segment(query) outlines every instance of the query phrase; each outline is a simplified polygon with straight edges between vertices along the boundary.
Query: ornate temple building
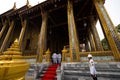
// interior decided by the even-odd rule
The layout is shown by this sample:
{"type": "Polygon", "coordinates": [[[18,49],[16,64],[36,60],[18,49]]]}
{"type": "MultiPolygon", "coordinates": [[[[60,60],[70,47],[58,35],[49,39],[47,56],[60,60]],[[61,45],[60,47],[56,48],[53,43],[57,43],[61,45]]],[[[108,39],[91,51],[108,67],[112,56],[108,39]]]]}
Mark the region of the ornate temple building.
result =
{"type": "Polygon", "coordinates": [[[90,80],[90,76],[88,70],[88,63],[85,61],[88,61],[87,56],[88,54],[92,54],[94,56],[94,60],[98,62],[96,65],[98,73],[98,80],[119,80],[120,78],[120,41],[120,36],[118,36],[117,32],[104,6],[105,0],[47,0],[34,6],[30,5],[28,0],[27,1],[26,5],[18,9],[16,8],[16,4],[15,2],[13,8],[0,15],[0,74],[0,80],[90,80]],[[96,25],[97,21],[99,21],[104,35],[108,45],[107,50],[103,48],[96,25]],[[52,53],[62,53],[62,64],[51,64],[52,61],[51,58],[52,53]],[[25,75],[28,70],[28,73],[25,77],[25,75]],[[30,69],[28,63],[30,63],[30,69]]]}
{"type": "Polygon", "coordinates": [[[95,55],[95,60],[112,61],[120,61],[120,38],[117,33],[111,20],[104,6],[105,0],[48,0],[31,7],[28,0],[26,4],[26,5],[18,9],[17,10],[16,5],[15,3],[13,8],[0,15],[0,54],[2,55],[5,50],[10,47],[10,46],[14,41],[17,38],[19,41],[20,49],[23,54],[21,54],[27,58],[27,56],[32,56],[28,58],[33,58],[38,62],[42,62],[45,54],[46,54],[47,49],[49,49],[50,55],[55,52],[58,53],[62,53],[62,60],[63,62],[67,61],[71,62],[86,61],[86,57],[90,52],[94,57],[95,55]],[[96,24],[99,19],[101,26],[101,27],[105,37],[109,46],[107,51],[103,49],[98,32],[96,28],[96,24]]]}

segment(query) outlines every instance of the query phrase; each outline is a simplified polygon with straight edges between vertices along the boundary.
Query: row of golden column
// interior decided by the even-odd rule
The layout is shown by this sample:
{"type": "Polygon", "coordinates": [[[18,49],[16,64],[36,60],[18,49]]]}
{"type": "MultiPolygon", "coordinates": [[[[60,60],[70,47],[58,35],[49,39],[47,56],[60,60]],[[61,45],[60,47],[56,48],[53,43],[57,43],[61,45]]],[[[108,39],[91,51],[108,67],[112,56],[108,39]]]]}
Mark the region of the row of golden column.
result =
{"type": "MultiPolygon", "coordinates": [[[[103,0],[98,1],[96,0],[92,0],[94,4],[96,10],[98,14],[100,21],[102,25],[103,32],[104,32],[109,44],[110,44],[110,47],[114,57],[115,62],[116,61],[120,61],[120,55],[119,48],[120,46],[118,42],[120,42],[119,38],[112,24],[112,22],[109,22],[111,25],[110,27],[105,18],[108,17],[106,18],[110,21],[110,19],[103,5],[103,0]],[[116,39],[112,34],[114,33],[118,39],[116,39]],[[114,31],[109,31],[111,30],[110,28],[114,29],[112,30],[114,31]]],[[[75,20],[74,18],[73,5],[71,0],[68,0],[67,6],[67,10],[68,26],[69,40],[69,44],[70,52],[69,50],[70,61],[74,62],[79,61],[80,61],[79,50],[80,52],[79,48],[79,44],[77,35],[76,30],[75,20]]],[[[37,58],[39,63],[40,62],[42,61],[41,55],[43,55],[45,49],[45,45],[46,37],[45,39],[46,31],[47,26],[46,28],[46,26],[47,16],[44,16],[48,13],[44,11],[43,10],[42,17],[42,25],[40,35],[39,43],[40,49],[39,47],[37,58]]],[[[100,41],[97,33],[96,32],[96,28],[94,28],[95,24],[96,23],[94,23],[90,25],[94,27],[90,27],[92,28],[88,31],[90,34],[88,40],[90,40],[92,50],[93,48],[94,50],[92,51],[103,51],[102,44],[101,46],[100,41]],[[92,33],[93,32],[95,33],[92,33]]],[[[93,16],[90,20],[91,21],[95,20],[94,19],[93,16]]],[[[64,60],[64,57],[63,58],[64,60]]]]}
{"type": "MultiPolygon", "coordinates": [[[[102,25],[103,29],[103,30],[110,45],[111,49],[111,50],[116,61],[120,61],[120,58],[119,49],[118,49],[120,45],[116,44],[114,38],[112,34],[113,32],[115,35],[115,30],[114,30],[111,32],[109,28],[109,24],[107,22],[105,18],[107,17],[109,21],[110,20],[108,15],[107,14],[107,13],[103,5],[102,0],[98,2],[97,0],[93,0],[94,5],[96,9],[102,25]],[[105,15],[106,13],[106,17],[105,15]]],[[[79,50],[79,45],[76,32],[74,16],[73,11],[73,5],[71,0],[68,0],[67,10],[68,22],[69,39],[69,43],[70,49],[69,54],[70,52],[70,61],[80,61],[79,50]]],[[[42,13],[42,24],[39,38],[37,56],[37,61],[40,62],[41,62],[43,58],[42,58],[45,48],[46,35],[47,25],[46,27],[47,19],[47,15],[48,15],[46,11],[42,10],[41,15],[42,13]]],[[[1,52],[4,51],[5,47],[6,43],[7,45],[8,38],[9,40],[11,30],[12,30],[15,23],[16,22],[12,21],[10,23],[10,28],[9,26],[8,32],[4,40],[0,50],[1,52]]],[[[25,19],[23,20],[22,21],[22,27],[23,25],[19,38],[19,43],[21,46],[21,42],[23,41],[23,36],[24,36],[27,23],[27,20],[25,19]]],[[[63,59],[62,57],[63,61],[62,59],[63,62],[65,60],[65,56],[63,55],[68,55],[64,53],[68,52],[67,51],[64,46],[63,52],[62,50],[63,59]],[[65,50],[66,52],[64,52],[65,50]]],[[[50,60],[50,54],[48,54],[51,51],[49,50],[48,49],[48,53],[46,53],[46,56],[49,57],[47,61],[49,62],[50,60]]],[[[114,29],[111,20],[110,22],[112,27],[110,27],[114,29]]],[[[0,34],[3,33],[4,28],[2,28],[2,32],[0,32],[0,34]]],[[[102,49],[98,47],[98,51],[99,50],[103,50],[102,49]]],[[[117,35],[116,33],[116,38],[119,38],[117,35]]],[[[101,42],[97,40],[96,40],[96,42],[101,42]]],[[[100,44],[101,43],[97,43],[95,44],[100,44]]],[[[96,51],[97,49],[97,48],[95,49],[96,51]]],[[[92,32],[94,32],[93,30],[92,32]]],[[[94,34],[93,36],[95,36],[94,34]]],[[[120,39],[116,39],[118,40],[120,39]]],[[[120,41],[116,41],[118,42],[120,41]]],[[[97,46],[99,45],[95,45],[97,46]]],[[[101,45],[100,46],[101,48],[101,45]]]]}

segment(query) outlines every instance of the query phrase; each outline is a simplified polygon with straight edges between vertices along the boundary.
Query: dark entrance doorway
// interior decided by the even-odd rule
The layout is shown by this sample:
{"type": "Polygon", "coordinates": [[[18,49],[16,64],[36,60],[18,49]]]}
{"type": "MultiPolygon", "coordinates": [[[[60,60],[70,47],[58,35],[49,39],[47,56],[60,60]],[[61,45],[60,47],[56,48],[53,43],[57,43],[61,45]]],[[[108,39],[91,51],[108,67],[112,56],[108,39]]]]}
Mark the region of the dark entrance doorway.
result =
{"type": "Polygon", "coordinates": [[[68,28],[66,24],[65,26],[55,27],[57,28],[48,29],[47,34],[47,47],[50,48],[51,52],[55,52],[59,53],[60,52],[61,54],[61,50],[62,50],[64,46],[69,45],[69,39],[68,32],[68,28]]]}

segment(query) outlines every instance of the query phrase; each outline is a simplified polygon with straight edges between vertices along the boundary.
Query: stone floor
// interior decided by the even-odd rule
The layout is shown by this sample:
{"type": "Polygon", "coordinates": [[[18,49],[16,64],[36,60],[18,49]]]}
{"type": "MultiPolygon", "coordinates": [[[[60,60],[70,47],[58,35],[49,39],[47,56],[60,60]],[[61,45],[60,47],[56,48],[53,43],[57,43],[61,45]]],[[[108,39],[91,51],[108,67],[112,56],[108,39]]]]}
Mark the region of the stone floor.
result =
{"type": "Polygon", "coordinates": [[[35,79],[34,75],[30,75],[30,73],[26,73],[25,78],[25,80],[35,80],[35,79]]]}
{"type": "Polygon", "coordinates": [[[35,70],[30,68],[26,74],[25,76],[25,80],[37,80],[35,78],[36,74],[35,70]]]}
{"type": "Polygon", "coordinates": [[[36,80],[31,76],[27,76],[26,75],[25,80],[36,80]]]}

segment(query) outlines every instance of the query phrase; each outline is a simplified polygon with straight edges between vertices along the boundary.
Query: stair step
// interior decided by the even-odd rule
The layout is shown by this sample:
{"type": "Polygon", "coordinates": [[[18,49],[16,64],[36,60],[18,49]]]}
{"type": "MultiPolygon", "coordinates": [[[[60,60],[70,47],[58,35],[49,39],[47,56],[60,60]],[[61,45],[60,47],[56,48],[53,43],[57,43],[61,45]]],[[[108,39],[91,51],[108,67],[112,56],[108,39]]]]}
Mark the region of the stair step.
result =
{"type": "MultiPolygon", "coordinates": [[[[78,77],[74,76],[69,77],[71,76],[66,76],[62,77],[62,79],[60,80],[93,80],[91,76],[90,75],[88,76],[83,76],[79,75],[78,77]]],[[[109,78],[103,77],[98,77],[100,76],[96,77],[99,79],[97,80],[120,80],[120,78],[111,78],[107,77],[109,78]]]]}
{"type": "MultiPolygon", "coordinates": [[[[64,71],[64,75],[70,75],[79,76],[80,75],[85,76],[89,76],[90,74],[90,72],[88,71],[64,71]]],[[[106,77],[116,77],[120,78],[120,72],[111,72],[113,73],[107,72],[97,72],[98,77],[99,76],[106,77]]]]}
{"type": "MultiPolygon", "coordinates": [[[[40,77],[38,78],[42,78],[44,75],[44,74],[42,74],[38,76],[40,77]]],[[[57,78],[57,76],[54,77],[57,78]]]]}
{"type": "MultiPolygon", "coordinates": [[[[85,62],[81,63],[63,63],[62,66],[63,75],[62,76],[63,79],[61,80],[92,80],[92,78],[91,78],[89,69],[88,62],[85,62]]],[[[120,62],[99,62],[95,64],[95,65],[97,72],[98,80],[120,80],[120,62]]]]}
{"type": "Polygon", "coordinates": [[[54,71],[48,71],[44,74],[48,73],[46,74],[56,74],[56,72],[54,71]]]}
{"type": "MultiPolygon", "coordinates": [[[[98,71],[103,72],[120,72],[120,68],[114,68],[116,69],[112,68],[106,68],[108,69],[102,68],[96,68],[97,71],[100,72],[98,71]]],[[[89,66],[88,68],[84,68],[76,67],[78,68],[69,67],[68,68],[64,68],[64,70],[75,71],[89,71],[89,66]]]]}

